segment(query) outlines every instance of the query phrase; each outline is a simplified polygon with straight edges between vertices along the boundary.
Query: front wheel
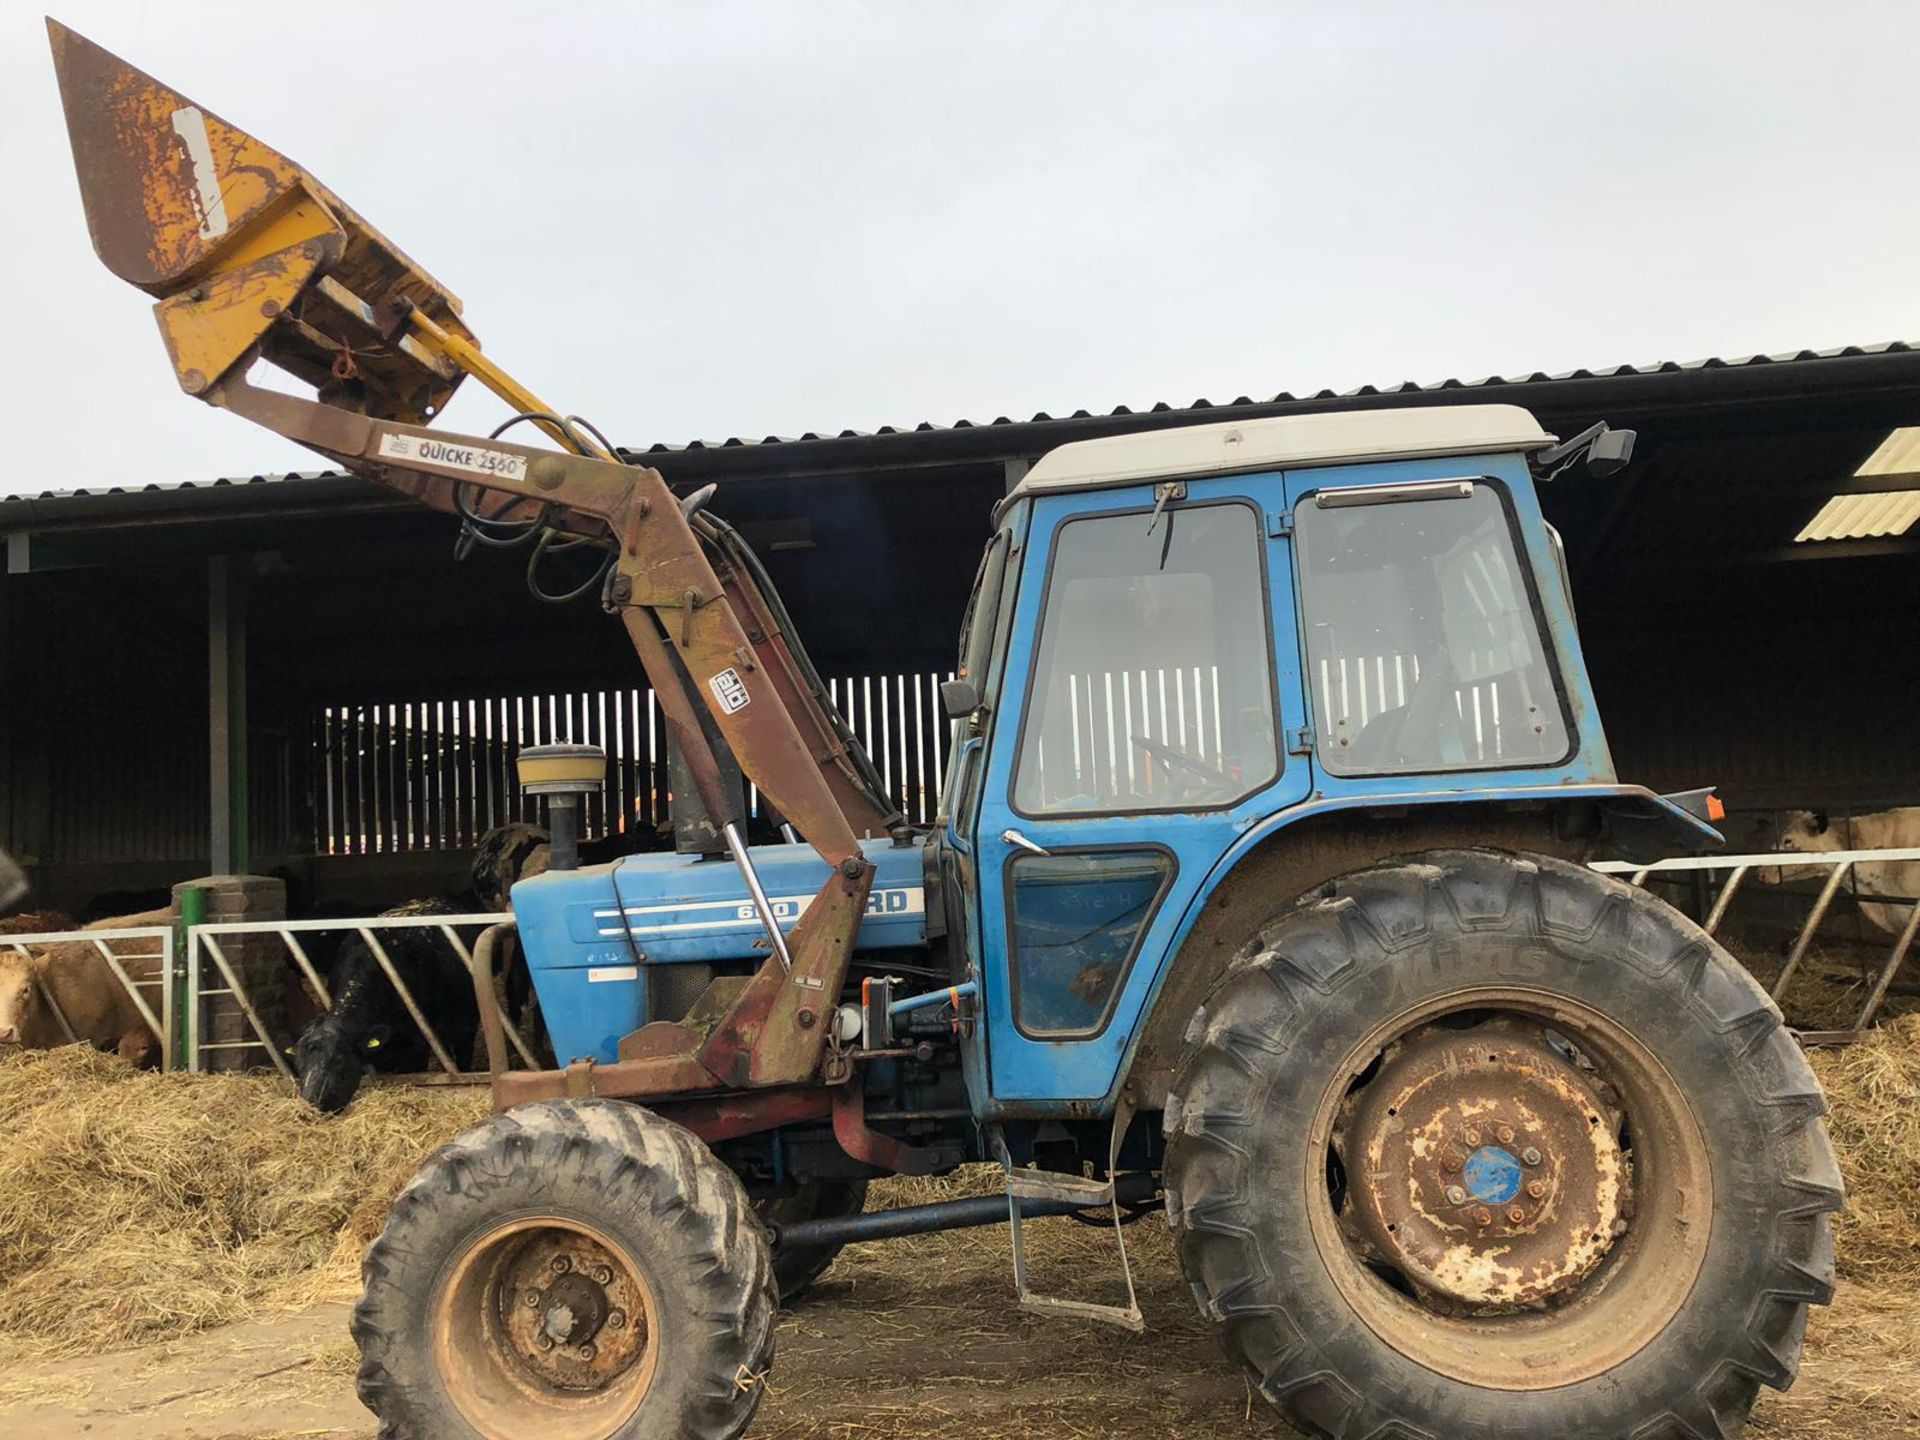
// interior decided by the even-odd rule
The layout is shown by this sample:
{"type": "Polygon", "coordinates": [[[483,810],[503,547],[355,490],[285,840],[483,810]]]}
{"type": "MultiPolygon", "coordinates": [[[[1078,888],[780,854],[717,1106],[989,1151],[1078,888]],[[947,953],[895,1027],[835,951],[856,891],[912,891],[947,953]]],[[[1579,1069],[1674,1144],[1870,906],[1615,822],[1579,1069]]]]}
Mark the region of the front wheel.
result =
{"type": "Polygon", "coordinates": [[[1337,878],[1306,896],[1249,941],[1193,1023],[1166,1115],[1168,1212],[1194,1296],[1257,1388],[1296,1425],[1331,1438],[1663,1440],[1730,1435],[1740,1427],[1762,1382],[1782,1389],[1794,1378],[1808,1307],[1831,1297],[1831,1213],[1842,1201],[1817,1084],[1773,1006],[1731,958],[1685,918],[1636,889],[1559,860],[1465,850],[1430,854],[1337,878]]]}
{"type": "Polygon", "coordinates": [[[737,1179],[689,1132],[629,1103],[601,1100],[561,1100],[524,1105],[480,1123],[433,1156],[395,1200],[387,1225],[363,1261],[364,1293],[351,1327],[361,1353],[358,1394],[380,1419],[383,1440],[715,1440],[742,1434],[757,1407],[772,1358],[775,1293],[768,1247],[737,1179]]]}

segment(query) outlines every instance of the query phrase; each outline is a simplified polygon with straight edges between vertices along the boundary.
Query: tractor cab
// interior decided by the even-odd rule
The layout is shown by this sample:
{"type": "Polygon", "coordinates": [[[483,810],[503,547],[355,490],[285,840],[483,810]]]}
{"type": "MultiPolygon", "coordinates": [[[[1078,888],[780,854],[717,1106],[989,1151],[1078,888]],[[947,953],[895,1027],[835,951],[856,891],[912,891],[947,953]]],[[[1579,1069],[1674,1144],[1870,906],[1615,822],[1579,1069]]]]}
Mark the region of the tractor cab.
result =
{"type": "Polygon", "coordinates": [[[1465,814],[1469,806],[1520,801],[1550,808],[1562,823],[1658,826],[1669,849],[1713,842],[1713,832],[1679,806],[1617,782],[1582,657],[1562,560],[1535,493],[1535,464],[1566,462],[1530,413],[1507,405],[1324,413],[1168,430],[1071,444],[1046,455],[1001,503],[967,614],[948,708],[960,726],[945,789],[939,846],[954,933],[983,1012],[968,1061],[985,1113],[1106,1111],[1116,1100],[1157,994],[1223,876],[1299,823],[1335,812],[1465,814]]]}

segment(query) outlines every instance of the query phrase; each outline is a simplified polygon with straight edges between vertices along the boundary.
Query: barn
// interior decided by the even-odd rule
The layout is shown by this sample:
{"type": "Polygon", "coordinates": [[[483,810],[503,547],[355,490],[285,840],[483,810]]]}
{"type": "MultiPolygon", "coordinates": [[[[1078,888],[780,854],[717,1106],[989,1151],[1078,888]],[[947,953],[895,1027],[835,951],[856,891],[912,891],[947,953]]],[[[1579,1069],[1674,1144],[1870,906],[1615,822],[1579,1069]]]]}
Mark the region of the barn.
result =
{"type": "MultiPolygon", "coordinates": [[[[1920,679],[1905,646],[1920,592],[1920,349],[1895,345],[1092,412],[645,447],[632,453],[682,491],[716,483],[714,504],[761,552],[818,664],[910,815],[929,815],[944,739],[931,688],[944,676],[991,506],[1039,455],[1064,442],[1155,427],[1329,410],[1477,402],[1522,404],[1562,436],[1602,419],[1640,434],[1634,465],[1614,478],[1566,477],[1545,488],[1547,514],[1565,540],[1592,671],[1622,774],[1664,790],[1717,782],[1738,818],[1792,806],[1868,809],[1920,802],[1920,679]]],[[[316,472],[152,485],[130,452],[123,483],[100,491],[47,490],[0,500],[8,566],[0,594],[0,842],[26,865],[41,901],[84,916],[138,908],[131,901],[197,875],[277,873],[296,904],[374,911],[399,900],[458,888],[478,834],[523,812],[511,782],[512,735],[602,742],[615,759],[590,830],[658,825],[667,781],[657,716],[621,631],[588,600],[550,604],[530,591],[521,554],[454,555],[454,525],[352,475],[316,472]]],[[[550,594],[572,586],[561,555],[533,583],[550,594]]]]}

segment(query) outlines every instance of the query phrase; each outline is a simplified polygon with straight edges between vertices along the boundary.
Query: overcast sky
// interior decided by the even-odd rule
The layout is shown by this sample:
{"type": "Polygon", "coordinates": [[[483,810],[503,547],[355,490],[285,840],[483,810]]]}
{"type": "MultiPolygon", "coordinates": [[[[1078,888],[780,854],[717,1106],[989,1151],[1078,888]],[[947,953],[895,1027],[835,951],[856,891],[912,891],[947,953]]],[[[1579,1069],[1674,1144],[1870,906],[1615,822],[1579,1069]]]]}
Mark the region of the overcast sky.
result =
{"type": "MultiPolygon", "coordinates": [[[[1846,344],[1917,337],[1914,77],[1920,3],[1387,4],[425,3],[227,4],[60,0],[58,17],[309,167],[460,295],[486,348],[540,393],[630,444],[1014,415],[1846,344]]],[[[109,275],[91,255],[38,7],[8,6],[0,20],[0,122],[11,177],[0,240],[0,368],[10,413],[0,489],[27,490],[314,468],[318,459],[178,392],[144,297],[109,275]]],[[[445,423],[484,430],[503,412],[470,385],[445,423]]]]}

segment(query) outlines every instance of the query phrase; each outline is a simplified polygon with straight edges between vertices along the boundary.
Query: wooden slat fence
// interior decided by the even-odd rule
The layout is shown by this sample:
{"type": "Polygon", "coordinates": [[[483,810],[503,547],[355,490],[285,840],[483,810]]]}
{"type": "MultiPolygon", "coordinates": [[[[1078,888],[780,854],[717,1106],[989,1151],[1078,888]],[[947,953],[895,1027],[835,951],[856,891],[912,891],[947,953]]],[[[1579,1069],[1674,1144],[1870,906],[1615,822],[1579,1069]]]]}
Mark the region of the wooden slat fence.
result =
{"type": "MultiPolygon", "coordinates": [[[[491,827],[513,821],[539,822],[539,806],[518,792],[513,761],[522,747],[557,742],[595,744],[610,756],[606,781],[585,803],[582,835],[589,839],[666,822],[670,797],[664,724],[651,689],[633,688],[324,706],[314,719],[315,776],[314,852],[325,856],[470,849],[491,827]]],[[[832,700],[865,746],[903,813],[918,823],[932,819],[951,738],[951,723],[941,717],[938,687],[947,674],[841,676],[828,682],[832,700]]],[[[758,795],[750,789],[751,808],[758,814],[758,795]]]]}

